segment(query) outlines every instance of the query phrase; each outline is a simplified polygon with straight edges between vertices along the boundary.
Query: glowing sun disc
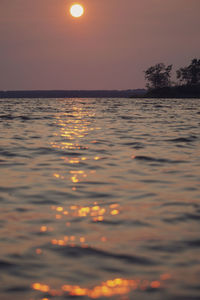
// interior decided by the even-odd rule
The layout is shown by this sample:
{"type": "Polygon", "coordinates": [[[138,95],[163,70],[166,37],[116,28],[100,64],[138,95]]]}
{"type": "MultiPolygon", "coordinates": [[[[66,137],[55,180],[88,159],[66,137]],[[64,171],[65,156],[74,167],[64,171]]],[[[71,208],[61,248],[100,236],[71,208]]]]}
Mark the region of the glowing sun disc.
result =
{"type": "Polygon", "coordinates": [[[82,16],[84,12],[84,9],[82,5],[78,4],[75,4],[71,6],[70,9],[70,13],[73,17],[78,18],[82,16]]]}

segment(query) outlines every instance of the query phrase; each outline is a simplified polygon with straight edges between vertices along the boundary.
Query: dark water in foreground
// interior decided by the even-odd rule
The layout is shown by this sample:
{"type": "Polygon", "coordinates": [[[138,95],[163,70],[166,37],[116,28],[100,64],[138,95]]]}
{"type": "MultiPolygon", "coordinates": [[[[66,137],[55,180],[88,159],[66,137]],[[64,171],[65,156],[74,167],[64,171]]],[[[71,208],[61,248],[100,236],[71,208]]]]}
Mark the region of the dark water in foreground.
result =
{"type": "Polygon", "coordinates": [[[80,295],[82,299],[161,300],[200,300],[200,193],[199,189],[200,173],[200,100],[104,99],[21,99],[0,100],[0,129],[1,135],[0,158],[1,175],[0,190],[0,300],[71,299],[80,295]]]}

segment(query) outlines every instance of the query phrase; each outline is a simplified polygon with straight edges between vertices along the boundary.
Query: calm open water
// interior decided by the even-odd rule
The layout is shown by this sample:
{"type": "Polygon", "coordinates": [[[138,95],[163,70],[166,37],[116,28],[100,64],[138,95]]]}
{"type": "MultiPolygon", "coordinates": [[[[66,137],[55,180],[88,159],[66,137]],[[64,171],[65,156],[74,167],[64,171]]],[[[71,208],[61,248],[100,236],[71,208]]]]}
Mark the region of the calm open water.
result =
{"type": "Polygon", "coordinates": [[[71,299],[80,295],[84,299],[159,300],[200,300],[200,193],[199,189],[200,175],[200,100],[104,99],[11,99],[0,101],[0,130],[1,134],[0,159],[1,174],[0,191],[0,300],[71,299]]]}

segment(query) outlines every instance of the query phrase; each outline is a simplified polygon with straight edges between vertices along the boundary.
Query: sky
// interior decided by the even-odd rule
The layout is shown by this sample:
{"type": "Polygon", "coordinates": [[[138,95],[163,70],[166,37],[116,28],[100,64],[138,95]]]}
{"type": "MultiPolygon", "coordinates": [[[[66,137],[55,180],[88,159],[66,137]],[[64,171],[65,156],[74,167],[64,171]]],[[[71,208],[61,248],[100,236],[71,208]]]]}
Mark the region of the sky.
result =
{"type": "Polygon", "coordinates": [[[0,0],[0,90],[45,90],[64,89],[68,90],[123,89],[145,88],[144,70],[157,63],[173,64],[174,71],[183,66],[187,66],[193,58],[200,58],[200,0],[76,0],[85,7],[85,15],[77,20],[69,15],[69,9],[74,0],[0,0]]]}

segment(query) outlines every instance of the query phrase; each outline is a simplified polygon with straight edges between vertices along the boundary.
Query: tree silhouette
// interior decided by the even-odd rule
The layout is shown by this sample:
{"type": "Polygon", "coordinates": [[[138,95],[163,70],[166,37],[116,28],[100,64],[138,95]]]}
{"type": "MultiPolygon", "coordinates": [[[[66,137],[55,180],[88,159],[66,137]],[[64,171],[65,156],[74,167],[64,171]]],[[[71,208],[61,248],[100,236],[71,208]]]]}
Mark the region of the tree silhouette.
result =
{"type": "Polygon", "coordinates": [[[166,66],[162,63],[160,63],[153,66],[152,66],[145,71],[144,70],[145,76],[145,78],[148,82],[146,86],[149,89],[155,89],[165,87],[169,87],[171,84],[170,76],[171,76],[172,65],[166,66]]]}
{"type": "Polygon", "coordinates": [[[193,59],[190,65],[184,68],[180,68],[180,69],[176,71],[177,75],[177,79],[179,79],[180,83],[189,85],[193,85],[200,84],[200,59],[193,59]]]}

